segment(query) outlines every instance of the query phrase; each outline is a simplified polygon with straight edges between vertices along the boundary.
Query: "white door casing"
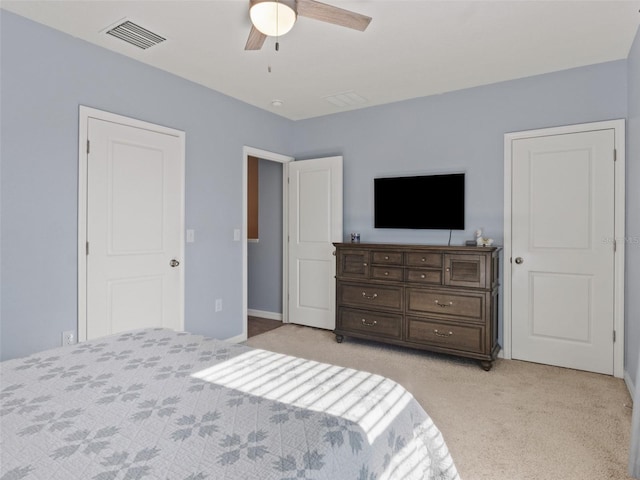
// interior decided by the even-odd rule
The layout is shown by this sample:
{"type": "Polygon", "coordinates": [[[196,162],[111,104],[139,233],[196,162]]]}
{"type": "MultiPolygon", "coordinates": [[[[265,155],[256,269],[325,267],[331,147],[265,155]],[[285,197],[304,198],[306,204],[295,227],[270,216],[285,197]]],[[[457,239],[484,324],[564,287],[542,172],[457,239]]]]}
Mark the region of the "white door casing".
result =
{"type": "Polygon", "coordinates": [[[84,340],[133,329],[151,327],[161,327],[183,330],[184,323],[184,133],[158,126],[82,107],[81,112],[81,135],[87,142],[81,142],[81,205],[84,222],[80,221],[79,236],[79,253],[79,286],[79,339],[84,340]]]}
{"type": "Polygon", "coordinates": [[[289,258],[288,262],[289,274],[289,322],[331,330],[335,329],[335,259],[333,242],[342,242],[343,189],[342,156],[292,162],[288,164],[289,182],[289,241],[289,258]]]}
{"type": "Polygon", "coordinates": [[[619,125],[613,121],[505,135],[505,301],[504,330],[505,357],[622,376],[623,354],[623,300],[620,304],[623,287],[623,248],[614,249],[614,238],[624,235],[624,222],[619,223],[624,217],[624,191],[620,192],[620,169],[625,167],[618,150],[618,160],[614,162],[614,153],[620,141],[619,125]],[[619,208],[622,194],[622,213],[619,208]],[[614,329],[617,337],[614,344],[614,329]]]}

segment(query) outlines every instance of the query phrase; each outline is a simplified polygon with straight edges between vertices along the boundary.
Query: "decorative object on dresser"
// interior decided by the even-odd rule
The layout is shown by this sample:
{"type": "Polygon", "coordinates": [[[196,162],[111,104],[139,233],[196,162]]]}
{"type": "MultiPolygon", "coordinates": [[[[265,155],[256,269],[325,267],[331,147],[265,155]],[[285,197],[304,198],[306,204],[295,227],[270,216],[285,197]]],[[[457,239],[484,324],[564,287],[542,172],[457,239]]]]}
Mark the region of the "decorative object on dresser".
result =
{"type": "Polygon", "coordinates": [[[494,240],[492,238],[484,237],[483,236],[482,228],[475,231],[476,241],[476,245],[479,246],[489,246],[493,245],[494,240]]]}
{"type": "Polygon", "coordinates": [[[497,337],[498,327],[499,247],[440,246],[361,243],[335,243],[336,249],[336,340],[341,344],[344,335],[477,359],[485,370],[490,370],[500,348],[497,337]]]}

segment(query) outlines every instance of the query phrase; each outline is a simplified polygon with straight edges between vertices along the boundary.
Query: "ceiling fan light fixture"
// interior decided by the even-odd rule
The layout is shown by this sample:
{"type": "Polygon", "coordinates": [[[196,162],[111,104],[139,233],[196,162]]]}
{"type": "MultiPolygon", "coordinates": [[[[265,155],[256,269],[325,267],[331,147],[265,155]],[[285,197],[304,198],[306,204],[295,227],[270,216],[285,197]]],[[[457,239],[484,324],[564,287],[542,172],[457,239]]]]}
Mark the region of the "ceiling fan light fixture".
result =
{"type": "Polygon", "coordinates": [[[250,15],[251,21],[255,28],[265,35],[270,36],[281,36],[289,32],[295,23],[297,16],[295,9],[295,2],[286,0],[251,0],[250,15]]]}

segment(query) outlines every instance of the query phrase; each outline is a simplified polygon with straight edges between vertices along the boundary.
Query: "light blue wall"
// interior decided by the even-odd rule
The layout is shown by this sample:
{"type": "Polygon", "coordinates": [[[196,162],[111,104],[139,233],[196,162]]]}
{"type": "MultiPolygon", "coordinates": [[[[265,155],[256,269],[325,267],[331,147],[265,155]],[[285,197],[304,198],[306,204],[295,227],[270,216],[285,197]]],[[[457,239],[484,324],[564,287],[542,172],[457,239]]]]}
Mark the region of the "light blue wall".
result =
{"type": "MultiPolygon", "coordinates": [[[[640,232],[640,41],[637,35],[629,59],[512,81],[293,123],[156,69],[66,35],[2,10],[0,16],[0,135],[1,187],[0,282],[1,287],[0,328],[2,358],[10,358],[58,345],[61,331],[76,329],[77,165],[78,105],[85,105],[184,130],[187,135],[186,227],[196,229],[196,243],[186,245],[186,329],[223,338],[241,333],[241,245],[233,240],[233,229],[241,227],[242,145],[246,145],[305,158],[344,154],[344,232],[359,231],[363,240],[446,244],[448,233],[372,229],[372,178],[381,174],[467,172],[467,231],[454,233],[452,243],[459,244],[472,237],[474,228],[484,227],[485,233],[502,243],[503,135],[507,132],[627,117],[627,236],[638,239],[640,232]],[[214,314],[214,298],[223,298],[224,311],[214,314]]],[[[640,301],[635,294],[640,288],[640,245],[627,243],[627,371],[633,379],[640,345],[640,301]]]]}
{"type": "MultiPolygon", "coordinates": [[[[627,220],[626,225],[626,278],[625,282],[626,292],[626,309],[625,313],[626,321],[626,370],[630,379],[635,380],[638,376],[638,361],[640,349],[640,293],[640,28],[637,33],[628,58],[628,120],[627,125],[626,192],[627,196],[626,213],[627,220]]],[[[636,397],[635,402],[640,402],[636,397]]]]}
{"type": "Polygon", "coordinates": [[[504,179],[504,133],[572,124],[623,118],[627,116],[627,74],[626,61],[622,60],[458,91],[450,93],[296,122],[293,126],[293,154],[297,159],[334,155],[344,155],[344,223],[345,241],[349,232],[361,232],[361,241],[447,244],[449,231],[393,230],[373,229],[373,178],[377,176],[421,173],[466,172],[466,231],[453,231],[451,245],[459,245],[472,238],[475,229],[480,228],[499,245],[503,243],[504,179]]]}
{"type": "Polygon", "coordinates": [[[259,159],[259,243],[248,243],[248,308],[278,314],[282,314],[282,278],[283,258],[282,254],[283,240],[283,163],[259,159]]]}
{"type": "Polygon", "coordinates": [[[59,32],[2,10],[1,23],[1,191],[1,355],[4,360],[59,345],[62,330],[77,330],[77,277],[78,105],[85,105],[186,131],[186,225],[196,231],[196,243],[186,245],[186,330],[223,338],[242,334],[242,295],[241,242],[233,242],[233,230],[242,227],[242,147],[246,145],[278,152],[288,152],[287,138],[292,122],[175,76],[59,32]],[[223,312],[214,313],[214,298],[223,298],[223,312]]]}
{"type": "Polygon", "coordinates": [[[508,132],[626,117],[626,61],[618,61],[501,83],[296,122],[293,126],[293,154],[298,159],[332,155],[344,155],[344,233],[361,232],[361,241],[391,241],[446,244],[449,231],[390,230],[373,228],[373,177],[385,175],[466,171],[466,231],[453,232],[452,244],[463,244],[464,240],[472,239],[474,230],[483,226],[487,235],[502,243],[503,231],[503,135],[508,132]]]}

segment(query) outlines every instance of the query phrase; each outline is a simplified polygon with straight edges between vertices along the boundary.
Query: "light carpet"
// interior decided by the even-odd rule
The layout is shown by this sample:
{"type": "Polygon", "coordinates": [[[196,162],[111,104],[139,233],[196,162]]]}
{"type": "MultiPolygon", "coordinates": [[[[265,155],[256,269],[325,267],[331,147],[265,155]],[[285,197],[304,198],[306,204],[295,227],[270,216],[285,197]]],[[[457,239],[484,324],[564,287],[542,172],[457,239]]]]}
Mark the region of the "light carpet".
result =
{"type": "Polygon", "coordinates": [[[401,384],[414,395],[441,430],[463,480],[628,480],[627,469],[631,422],[631,400],[626,386],[622,380],[608,376],[519,361],[498,359],[490,372],[486,372],[474,361],[360,340],[347,337],[341,345],[337,343],[333,334],[328,331],[288,324],[275,330],[250,338],[245,344],[254,347],[371,372],[386,376],[401,384]]]}

